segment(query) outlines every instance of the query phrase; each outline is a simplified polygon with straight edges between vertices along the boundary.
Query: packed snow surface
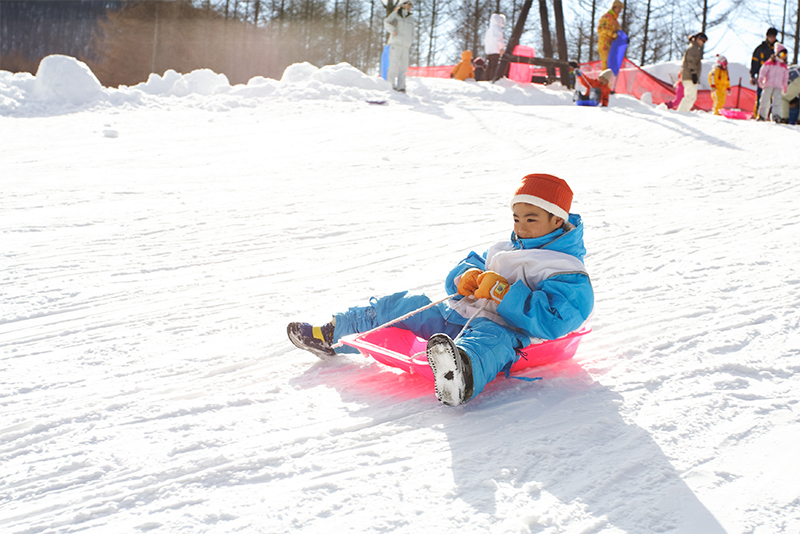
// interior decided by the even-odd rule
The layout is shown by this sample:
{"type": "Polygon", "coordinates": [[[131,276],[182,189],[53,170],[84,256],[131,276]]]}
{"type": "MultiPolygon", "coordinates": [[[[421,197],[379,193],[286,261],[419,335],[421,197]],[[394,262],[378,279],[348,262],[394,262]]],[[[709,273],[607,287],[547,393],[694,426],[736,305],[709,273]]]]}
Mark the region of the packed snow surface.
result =
{"type": "Polygon", "coordinates": [[[705,113],[680,114],[615,95],[608,108],[575,107],[566,89],[412,78],[406,96],[348,66],[293,65],[280,81],[260,78],[235,87],[212,71],[155,75],[137,87],[104,88],[80,62],[56,55],[46,59],[36,76],[0,72],[0,233],[3,245],[0,257],[0,532],[17,534],[138,532],[191,533],[397,532],[774,534],[800,532],[800,373],[800,186],[796,178],[798,130],[790,126],[730,120],[705,113]],[[509,199],[520,177],[530,172],[551,172],[570,182],[586,226],[587,264],[597,297],[590,328],[573,360],[527,371],[537,382],[498,378],[477,399],[455,409],[438,404],[431,383],[354,354],[324,362],[288,343],[284,329],[290,320],[327,321],[331,314],[388,293],[406,289],[442,299],[444,275],[463,257],[511,234],[509,199]]]}

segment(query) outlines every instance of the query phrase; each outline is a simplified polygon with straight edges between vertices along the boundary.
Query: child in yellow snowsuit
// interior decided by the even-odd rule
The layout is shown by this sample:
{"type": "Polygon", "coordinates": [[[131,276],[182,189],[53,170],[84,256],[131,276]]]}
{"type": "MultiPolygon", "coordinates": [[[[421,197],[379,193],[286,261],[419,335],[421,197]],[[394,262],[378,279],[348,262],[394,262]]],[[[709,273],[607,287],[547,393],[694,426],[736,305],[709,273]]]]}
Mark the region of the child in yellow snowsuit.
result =
{"type": "Polygon", "coordinates": [[[721,55],[717,55],[716,62],[709,75],[708,81],[712,92],[712,98],[714,101],[713,111],[714,115],[720,115],[720,110],[724,107],[727,93],[729,92],[730,83],[727,68],[727,59],[721,55]]]}
{"type": "Polygon", "coordinates": [[[608,57],[612,43],[617,38],[617,33],[620,29],[618,18],[623,8],[623,3],[619,0],[613,0],[612,7],[600,18],[597,29],[598,37],[598,48],[601,64],[601,71],[608,68],[608,57]]]}
{"type": "Polygon", "coordinates": [[[469,78],[475,78],[473,63],[472,65],[472,51],[467,50],[462,53],[462,60],[451,70],[451,78],[454,78],[463,81],[469,78]]]}

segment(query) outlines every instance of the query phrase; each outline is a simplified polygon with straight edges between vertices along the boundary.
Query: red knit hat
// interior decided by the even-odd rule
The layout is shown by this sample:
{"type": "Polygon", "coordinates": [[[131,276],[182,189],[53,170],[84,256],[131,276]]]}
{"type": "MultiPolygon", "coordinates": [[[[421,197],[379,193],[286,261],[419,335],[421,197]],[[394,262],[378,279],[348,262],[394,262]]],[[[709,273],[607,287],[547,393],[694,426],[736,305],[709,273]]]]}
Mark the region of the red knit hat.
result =
{"type": "Polygon", "coordinates": [[[524,177],[520,186],[515,192],[511,202],[512,210],[515,203],[525,203],[537,206],[558,217],[568,220],[573,194],[571,189],[565,181],[555,176],[547,174],[531,174],[524,177]]]}

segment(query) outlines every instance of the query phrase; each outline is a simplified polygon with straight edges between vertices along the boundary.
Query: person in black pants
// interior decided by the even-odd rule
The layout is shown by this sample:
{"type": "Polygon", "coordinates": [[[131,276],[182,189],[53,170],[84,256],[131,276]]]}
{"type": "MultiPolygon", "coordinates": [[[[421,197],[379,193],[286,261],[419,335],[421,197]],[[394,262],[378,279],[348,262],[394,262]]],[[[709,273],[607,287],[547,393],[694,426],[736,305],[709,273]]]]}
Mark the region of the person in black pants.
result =
{"type": "Polygon", "coordinates": [[[756,93],[756,99],[754,113],[757,116],[762,90],[757,84],[757,79],[759,71],[762,65],[771,57],[774,52],[774,45],[777,40],[778,29],[774,28],[769,28],[766,33],[766,39],[754,50],[751,62],[750,72],[751,78],[750,84],[757,86],[756,93]]]}

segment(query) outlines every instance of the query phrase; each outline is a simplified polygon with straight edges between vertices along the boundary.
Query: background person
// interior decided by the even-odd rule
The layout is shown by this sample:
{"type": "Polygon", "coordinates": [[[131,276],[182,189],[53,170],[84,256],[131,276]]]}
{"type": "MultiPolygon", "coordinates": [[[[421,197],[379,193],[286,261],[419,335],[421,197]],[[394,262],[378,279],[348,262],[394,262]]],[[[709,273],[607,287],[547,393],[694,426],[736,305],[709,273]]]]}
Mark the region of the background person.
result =
{"type": "Polygon", "coordinates": [[[394,91],[406,92],[406,73],[409,63],[410,48],[413,43],[413,36],[415,24],[413,15],[411,12],[412,2],[409,0],[397,5],[393,11],[384,21],[384,28],[390,35],[388,42],[390,48],[387,78],[392,84],[394,91]]]}
{"type": "Polygon", "coordinates": [[[717,55],[716,61],[708,77],[709,85],[712,91],[712,98],[714,102],[713,111],[713,115],[720,115],[720,110],[724,107],[727,95],[730,91],[730,85],[727,60],[724,55],[717,55]]]}
{"type": "Polygon", "coordinates": [[[788,78],[789,82],[786,91],[782,97],[782,105],[781,116],[782,122],[787,122],[790,124],[796,124],[796,111],[797,107],[792,107],[792,102],[797,100],[800,90],[800,66],[796,65],[792,65],[788,70],[788,78]],[[795,110],[794,117],[792,117],[792,110],[795,110]]]}
{"type": "Polygon", "coordinates": [[[598,37],[598,51],[601,63],[601,71],[608,68],[608,57],[612,43],[617,37],[617,33],[620,29],[618,18],[623,8],[623,3],[619,0],[614,0],[610,9],[600,18],[597,29],[598,37]]]}
{"type": "Polygon", "coordinates": [[[758,77],[758,84],[762,91],[758,112],[758,120],[767,120],[771,103],[772,119],[777,122],[781,121],[781,109],[782,95],[786,93],[789,75],[786,63],[788,52],[784,45],[775,42],[774,48],[775,52],[761,67],[758,77]]]}
{"type": "Polygon", "coordinates": [[[606,69],[601,72],[597,79],[591,77],[576,68],[575,72],[576,76],[581,78],[582,84],[586,86],[586,92],[582,99],[591,99],[591,89],[599,89],[599,104],[603,107],[607,107],[609,103],[609,98],[611,91],[610,83],[613,77],[613,73],[610,69],[606,69]]]}
{"type": "Polygon", "coordinates": [[[762,88],[757,86],[757,77],[762,66],[772,55],[774,51],[774,44],[777,39],[778,30],[775,28],[769,28],[766,33],[766,39],[754,50],[751,62],[750,71],[751,79],[750,81],[751,85],[756,85],[756,99],[754,107],[754,114],[757,118],[762,88]]]}
{"type": "Polygon", "coordinates": [[[461,61],[453,67],[450,77],[464,82],[467,79],[475,79],[475,71],[472,60],[472,52],[468,50],[462,51],[461,61]]]}
{"type": "Polygon", "coordinates": [[[677,108],[678,112],[689,112],[692,108],[697,98],[698,84],[702,68],[703,47],[708,39],[705,33],[699,32],[689,38],[689,45],[683,56],[681,71],[681,78],[684,89],[684,96],[677,108]]]}
{"type": "Polygon", "coordinates": [[[489,25],[484,37],[484,46],[487,63],[485,80],[494,81],[496,72],[501,53],[503,54],[505,45],[503,35],[505,20],[505,15],[497,13],[493,13],[490,18],[489,25]]]}

